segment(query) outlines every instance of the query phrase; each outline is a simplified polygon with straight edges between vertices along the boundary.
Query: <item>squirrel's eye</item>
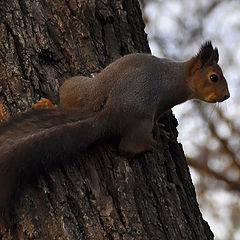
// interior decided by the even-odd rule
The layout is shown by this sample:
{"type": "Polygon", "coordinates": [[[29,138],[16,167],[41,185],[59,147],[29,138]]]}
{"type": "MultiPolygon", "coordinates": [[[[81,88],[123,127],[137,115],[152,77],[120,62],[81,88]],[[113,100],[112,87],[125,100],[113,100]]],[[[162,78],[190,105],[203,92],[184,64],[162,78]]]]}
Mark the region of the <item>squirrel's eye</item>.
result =
{"type": "Polygon", "coordinates": [[[210,80],[213,82],[217,82],[218,80],[218,76],[216,74],[212,74],[211,76],[210,74],[210,80]]]}

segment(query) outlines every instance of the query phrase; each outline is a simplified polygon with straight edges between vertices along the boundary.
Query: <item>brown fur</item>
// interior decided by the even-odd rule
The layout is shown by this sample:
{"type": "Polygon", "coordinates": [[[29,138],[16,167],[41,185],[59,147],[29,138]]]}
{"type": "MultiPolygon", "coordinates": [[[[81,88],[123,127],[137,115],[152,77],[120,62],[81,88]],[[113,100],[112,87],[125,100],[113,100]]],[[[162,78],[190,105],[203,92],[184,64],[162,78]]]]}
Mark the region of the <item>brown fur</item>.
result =
{"type": "Polygon", "coordinates": [[[188,85],[191,90],[192,98],[199,99],[210,103],[221,102],[228,98],[230,95],[228,89],[226,80],[218,63],[219,57],[217,48],[213,49],[211,42],[206,42],[201,48],[198,54],[187,62],[187,68],[186,66],[187,74],[186,80],[188,81],[188,85]],[[209,77],[213,74],[217,75],[218,81],[213,83],[209,77]]]}
{"type": "Polygon", "coordinates": [[[35,108],[54,108],[58,106],[56,105],[55,105],[49,100],[45,98],[41,98],[40,101],[38,101],[35,105],[34,103],[32,107],[35,108]]]}

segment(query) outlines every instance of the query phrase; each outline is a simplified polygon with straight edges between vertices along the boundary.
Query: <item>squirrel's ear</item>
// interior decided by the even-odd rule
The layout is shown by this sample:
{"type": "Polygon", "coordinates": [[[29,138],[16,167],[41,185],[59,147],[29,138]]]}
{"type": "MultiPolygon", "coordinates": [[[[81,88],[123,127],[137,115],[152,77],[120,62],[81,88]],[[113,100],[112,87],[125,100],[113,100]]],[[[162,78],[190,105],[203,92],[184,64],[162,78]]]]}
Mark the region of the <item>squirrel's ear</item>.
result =
{"type": "Polygon", "coordinates": [[[219,60],[219,55],[218,50],[215,46],[214,53],[214,59],[216,62],[217,64],[219,60]]]}
{"type": "Polygon", "coordinates": [[[201,63],[201,67],[203,67],[207,65],[212,65],[215,61],[217,64],[219,57],[217,48],[213,49],[212,43],[209,41],[202,45],[202,46],[197,56],[200,59],[201,63]]]}
{"type": "Polygon", "coordinates": [[[217,63],[219,59],[218,49],[217,48],[213,49],[212,43],[209,41],[202,45],[197,55],[190,60],[188,64],[188,67],[189,73],[193,73],[198,69],[200,69],[206,66],[210,66],[211,65],[215,62],[217,63]]]}

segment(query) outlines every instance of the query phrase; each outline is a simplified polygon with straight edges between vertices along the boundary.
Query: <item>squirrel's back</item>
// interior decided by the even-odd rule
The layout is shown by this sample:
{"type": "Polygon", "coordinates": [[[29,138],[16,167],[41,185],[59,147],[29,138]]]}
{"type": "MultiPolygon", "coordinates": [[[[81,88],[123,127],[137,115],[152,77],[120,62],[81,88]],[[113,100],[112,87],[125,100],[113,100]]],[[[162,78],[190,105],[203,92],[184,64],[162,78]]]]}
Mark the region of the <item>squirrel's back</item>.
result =
{"type": "MultiPolygon", "coordinates": [[[[67,108],[70,107],[74,107],[81,108],[84,112],[91,109],[94,112],[101,111],[107,102],[110,103],[112,108],[117,106],[119,107],[124,104],[128,106],[132,104],[137,105],[139,100],[144,101],[148,104],[153,101],[147,96],[162,96],[169,91],[171,92],[173,86],[177,88],[181,87],[183,89],[184,82],[182,80],[184,73],[184,62],[178,62],[163,58],[161,59],[149,54],[139,53],[124,56],[109,65],[93,78],[79,76],[67,79],[60,89],[60,105],[67,108]],[[159,92],[162,89],[164,89],[160,95],[159,92]]],[[[182,94],[188,93],[185,89],[182,94]]]]}

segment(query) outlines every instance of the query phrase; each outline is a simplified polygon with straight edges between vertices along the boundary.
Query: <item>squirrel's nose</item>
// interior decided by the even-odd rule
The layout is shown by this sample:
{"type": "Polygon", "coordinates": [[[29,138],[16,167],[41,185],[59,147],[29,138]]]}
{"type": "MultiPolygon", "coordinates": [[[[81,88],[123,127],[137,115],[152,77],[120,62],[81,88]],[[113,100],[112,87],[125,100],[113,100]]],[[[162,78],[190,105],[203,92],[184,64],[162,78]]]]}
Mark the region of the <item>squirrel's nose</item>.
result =
{"type": "Polygon", "coordinates": [[[223,101],[224,101],[230,97],[230,94],[228,93],[224,95],[223,101]]]}
{"type": "Polygon", "coordinates": [[[229,98],[230,97],[230,93],[228,92],[229,93],[225,94],[224,99],[225,100],[229,98]]]}

